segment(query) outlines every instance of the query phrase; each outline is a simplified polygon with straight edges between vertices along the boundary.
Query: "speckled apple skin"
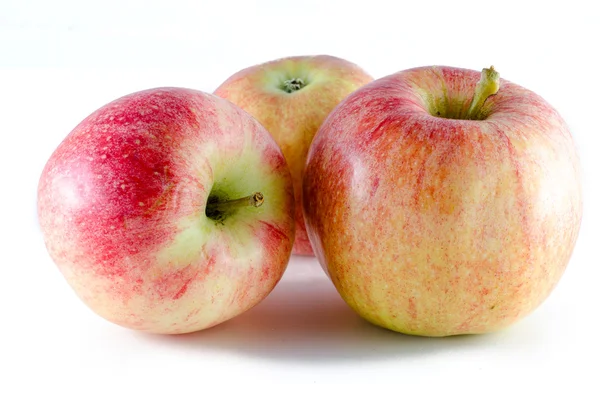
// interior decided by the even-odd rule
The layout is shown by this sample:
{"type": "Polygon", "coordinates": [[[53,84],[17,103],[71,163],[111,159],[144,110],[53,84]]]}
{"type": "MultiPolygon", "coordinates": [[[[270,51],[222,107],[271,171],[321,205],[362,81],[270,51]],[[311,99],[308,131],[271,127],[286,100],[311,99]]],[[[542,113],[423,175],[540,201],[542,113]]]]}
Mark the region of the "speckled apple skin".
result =
{"type": "Polygon", "coordinates": [[[296,202],[296,235],[293,253],[299,255],[314,255],[306,232],[302,209],[302,177],[308,150],[314,136],[321,124],[338,103],[353,91],[374,79],[357,65],[340,58],[324,55],[317,56],[301,56],[284,58],[247,68],[233,75],[216,89],[215,94],[231,101],[250,113],[272,134],[285,156],[292,175],[296,202]],[[280,88],[282,81],[296,77],[302,78],[308,85],[294,93],[287,93],[280,88]]]}
{"type": "Polygon", "coordinates": [[[281,151],[266,130],[245,112],[225,100],[212,95],[180,88],[161,88],[134,93],[107,104],[82,121],[63,141],[48,160],[39,181],[38,212],[45,243],[50,255],[74,291],[93,311],[110,321],[128,328],[156,333],[185,333],[210,327],[242,313],[266,297],[284,273],[294,240],[293,187],[290,174],[281,151]],[[260,190],[266,199],[261,207],[240,209],[220,225],[205,216],[205,207],[212,187],[217,185],[236,199],[260,190]]]}
{"type": "Polygon", "coordinates": [[[581,170],[574,142],[565,122],[547,102],[533,92],[503,79],[498,94],[490,97],[484,106],[485,120],[454,120],[435,116],[436,107],[444,107],[444,98],[457,109],[468,109],[480,72],[448,67],[422,67],[397,73],[375,81],[353,93],[332,112],[316,135],[308,156],[304,182],[304,206],[308,235],[318,258],[344,300],[359,314],[370,322],[402,333],[431,336],[486,333],[507,327],[530,313],[543,302],[557,284],[569,261],[579,232],[582,214],[581,170]]]}

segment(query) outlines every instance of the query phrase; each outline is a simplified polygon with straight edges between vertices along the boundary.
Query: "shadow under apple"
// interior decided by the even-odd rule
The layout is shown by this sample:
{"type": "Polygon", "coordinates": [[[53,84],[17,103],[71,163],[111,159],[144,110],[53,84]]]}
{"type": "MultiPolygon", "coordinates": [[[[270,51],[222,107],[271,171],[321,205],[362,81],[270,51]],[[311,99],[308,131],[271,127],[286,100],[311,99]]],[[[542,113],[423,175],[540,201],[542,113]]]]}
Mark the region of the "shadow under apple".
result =
{"type": "Polygon", "coordinates": [[[144,335],[156,341],[174,345],[190,350],[209,350],[218,349],[261,358],[284,361],[314,361],[325,362],[393,359],[439,353],[446,350],[477,348],[492,345],[499,334],[485,335],[457,336],[445,338],[427,338],[400,334],[373,325],[362,319],[345,304],[314,258],[294,258],[283,278],[274,290],[265,300],[249,311],[231,320],[209,329],[194,333],[174,336],[144,335]]]}

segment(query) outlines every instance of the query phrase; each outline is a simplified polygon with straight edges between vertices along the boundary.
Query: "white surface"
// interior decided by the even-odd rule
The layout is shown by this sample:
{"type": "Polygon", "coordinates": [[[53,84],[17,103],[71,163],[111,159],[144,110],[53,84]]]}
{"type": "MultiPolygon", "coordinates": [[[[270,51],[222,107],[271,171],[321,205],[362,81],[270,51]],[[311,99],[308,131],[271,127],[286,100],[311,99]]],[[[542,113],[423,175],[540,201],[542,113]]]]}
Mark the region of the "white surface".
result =
{"type": "Polygon", "coordinates": [[[0,242],[2,255],[0,285],[0,396],[52,395],[79,396],[229,395],[232,391],[282,395],[329,394],[347,389],[397,395],[541,395],[556,391],[571,396],[597,396],[600,346],[598,339],[600,260],[597,254],[600,217],[600,170],[598,113],[600,86],[598,76],[599,13],[584,1],[530,3],[525,1],[419,2],[394,6],[398,2],[252,1],[241,2],[163,1],[3,1],[0,5],[0,106],[2,191],[0,198],[0,242]],[[574,256],[560,284],[548,300],[529,317],[505,331],[486,336],[428,339],[398,335],[366,324],[346,307],[314,260],[294,258],[283,280],[264,302],[242,316],[205,332],[179,337],[150,336],[125,330],[100,319],[79,302],[48,258],[38,230],[35,209],[36,184],[43,165],[61,139],[83,118],[106,102],[133,91],[162,85],[183,86],[211,91],[231,73],[250,65],[283,56],[318,53],[340,56],[360,65],[377,78],[405,68],[436,63],[477,69],[494,64],[502,76],[535,91],[552,103],[568,121],[579,146],[585,173],[585,210],[583,226],[574,256]]]}

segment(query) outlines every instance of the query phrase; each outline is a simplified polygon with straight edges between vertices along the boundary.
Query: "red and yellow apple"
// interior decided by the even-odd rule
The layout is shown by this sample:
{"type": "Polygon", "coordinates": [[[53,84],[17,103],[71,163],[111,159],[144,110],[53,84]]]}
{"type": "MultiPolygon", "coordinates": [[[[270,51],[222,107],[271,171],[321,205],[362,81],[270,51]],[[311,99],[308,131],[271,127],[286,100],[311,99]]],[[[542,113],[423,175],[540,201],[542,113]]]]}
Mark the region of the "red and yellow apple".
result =
{"type": "Polygon", "coordinates": [[[537,308],[557,285],[570,259],[579,231],[582,214],[581,175],[579,160],[570,131],[558,112],[540,96],[512,82],[501,80],[493,67],[480,72],[450,67],[423,67],[403,71],[374,81],[351,94],[329,116],[316,135],[308,155],[303,187],[304,206],[308,235],[319,260],[346,303],[369,322],[403,333],[432,336],[491,332],[509,326],[537,308]]]}
{"type": "Polygon", "coordinates": [[[251,114],[272,134],[287,160],[293,179],[296,202],[296,234],[293,253],[301,255],[312,255],[312,249],[306,233],[302,210],[302,176],[307,153],[313,137],[326,117],[340,101],[353,91],[373,80],[368,74],[356,65],[340,58],[323,55],[319,56],[302,56],[285,58],[250,67],[234,74],[216,89],[215,94],[231,101],[251,114]]]}
{"type": "Polygon", "coordinates": [[[292,181],[284,156],[268,132],[248,114],[224,99],[197,91],[180,88],[157,88],[127,95],[104,106],[86,118],[67,136],[50,157],[40,177],[38,195],[38,215],[46,246],[51,257],[77,295],[97,314],[124,327],[156,333],[185,333],[210,327],[242,313],[262,300],[275,286],[287,266],[294,240],[294,202],[292,181]]]}

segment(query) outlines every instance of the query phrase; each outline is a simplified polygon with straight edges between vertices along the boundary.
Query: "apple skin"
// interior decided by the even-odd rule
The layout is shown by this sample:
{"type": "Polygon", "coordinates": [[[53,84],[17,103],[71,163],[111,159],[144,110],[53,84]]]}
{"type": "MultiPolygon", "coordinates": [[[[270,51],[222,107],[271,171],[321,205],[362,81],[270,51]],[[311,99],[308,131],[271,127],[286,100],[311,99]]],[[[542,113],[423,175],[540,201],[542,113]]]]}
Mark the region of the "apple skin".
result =
{"type": "Polygon", "coordinates": [[[342,99],[355,90],[373,80],[367,73],[355,64],[333,56],[319,55],[288,57],[253,66],[240,71],[230,77],[216,89],[215,94],[231,101],[251,114],[272,134],[285,156],[292,175],[296,201],[296,239],[294,244],[293,253],[299,255],[314,255],[306,232],[302,209],[302,176],[308,150],[314,135],[327,116],[342,99]],[[282,89],[283,81],[299,77],[308,85],[290,94],[282,89]]]}
{"type": "Polygon", "coordinates": [[[525,316],[541,304],[557,284],[569,261],[579,232],[582,214],[581,169],[573,139],[563,119],[544,99],[529,90],[502,79],[499,93],[488,98],[483,108],[484,120],[465,120],[436,117],[438,109],[453,109],[448,116],[467,110],[480,76],[479,72],[451,67],[435,66],[410,69],[377,80],[354,92],[331,113],[315,137],[308,155],[304,181],[304,208],[308,234],[318,259],[347,304],[368,321],[398,332],[427,336],[487,333],[507,327],[525,316]]]}
{"type": "Polygon", "coordinates": [[[77,125],[52,154],[43,171],[38,186],[38,216],[45,243],[51,257],[77,295],[97,314],[110,321],[128,328],[155,333],[174,334],[192,332],[213,326],[246,311],[267,296],[281,277],[288,263],[294,239],[294,200],[291,176],[282,153],[268,132],[248,114],[226,100],[194,90],[166,87],[137,92],[118,99],[100,108],[77,125]],[[226,200],[247,196],[256,191],[264,195],[263,206],[239,208],[220,223],[208,218],[204,212],[209,196],[226,200]]]}

